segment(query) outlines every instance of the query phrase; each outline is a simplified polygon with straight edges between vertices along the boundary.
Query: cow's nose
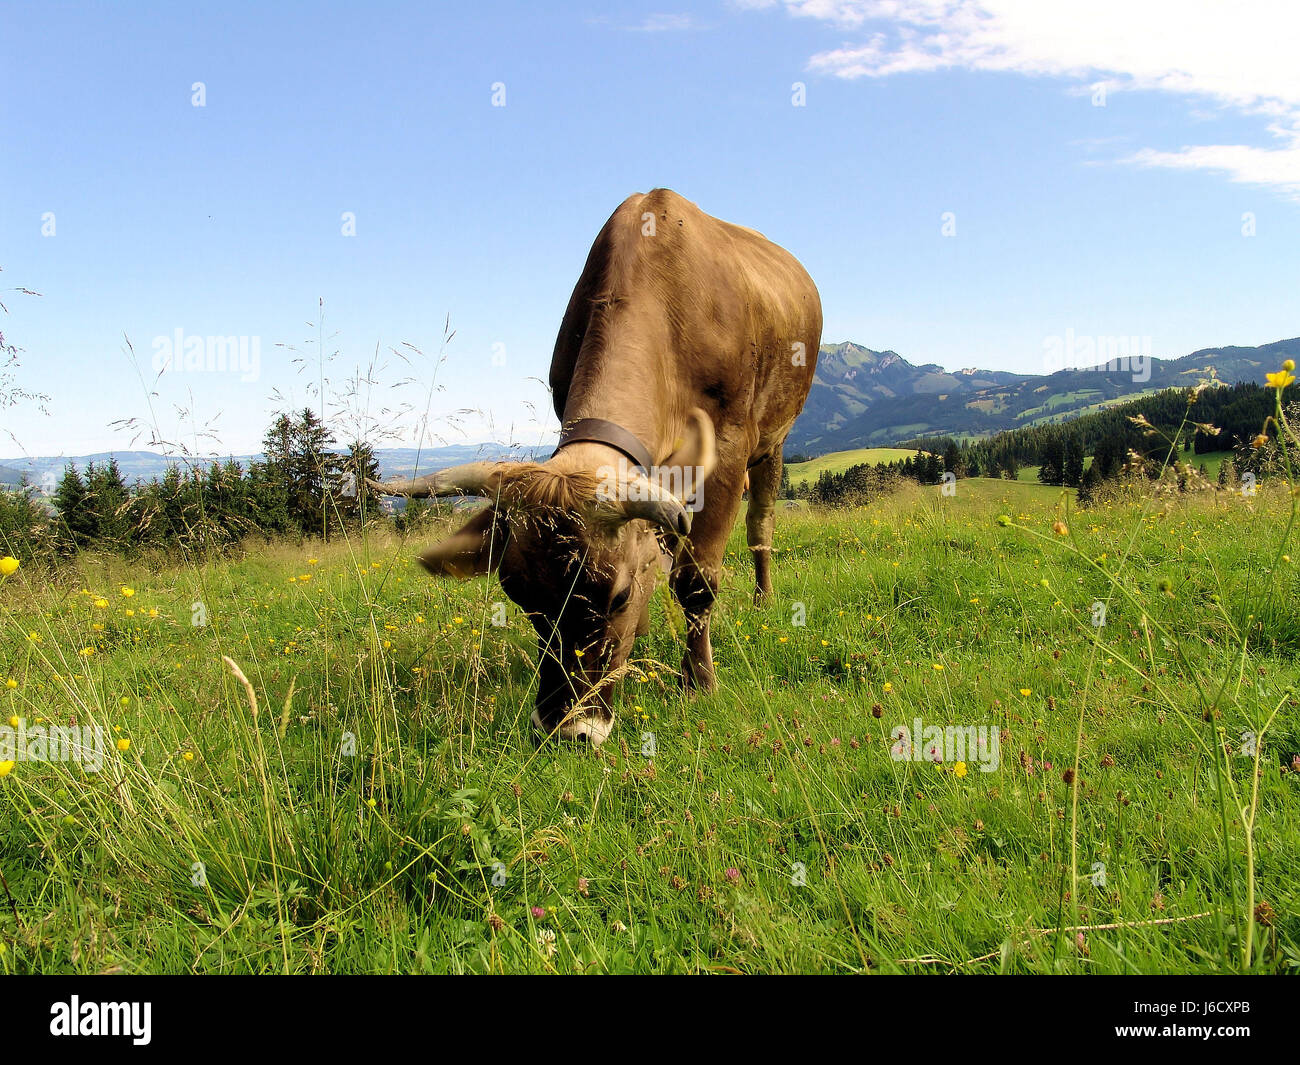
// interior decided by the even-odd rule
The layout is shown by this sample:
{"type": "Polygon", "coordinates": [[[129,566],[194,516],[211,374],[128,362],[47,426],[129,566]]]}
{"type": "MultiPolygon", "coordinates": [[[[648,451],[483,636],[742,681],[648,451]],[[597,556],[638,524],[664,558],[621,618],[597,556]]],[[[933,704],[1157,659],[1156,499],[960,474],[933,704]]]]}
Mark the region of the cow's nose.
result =
{"type": "Polygon", "coordinates": [[[532,723],[537,730],[546,736],[555,735],[562,739],[583,743],[588,743],[594,748],[599,748],[605,741],[612,730],[613,723],[612,718],[606,721],[596,717],[569,713],[566,720],[556,729],[547,728],[538,712],[535,708],[531,717],[532,723]]]}

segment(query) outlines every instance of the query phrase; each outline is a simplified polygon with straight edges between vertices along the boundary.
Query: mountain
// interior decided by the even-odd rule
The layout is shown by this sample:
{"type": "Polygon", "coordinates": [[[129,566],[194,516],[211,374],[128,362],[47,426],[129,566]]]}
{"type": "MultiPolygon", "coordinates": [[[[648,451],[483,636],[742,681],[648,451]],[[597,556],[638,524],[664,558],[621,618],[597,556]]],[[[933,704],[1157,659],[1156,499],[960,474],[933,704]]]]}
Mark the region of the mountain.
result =
{"type": "MultiPolygon", "coordinates": [[[[1227,385],[1243,381],[1263,383],[1265,373],[1276,370],[1285,358],[1300,360],[1300,337],[1255,347],[1205,348],[1178,359],[1139,358],[1130,362],[1120,348],[1115,355],[1099,354],[1098,363],[1037,376],[969,368],[951,372],[935,364],[913,365],[894,351],[875,351],[850,342],[822,346],[809,398],[788,439],[785,452],[818,454],[855,448],[888,446],[922,435],[984,436],[1008,429],[1063,420],[1145,392],[1195,384],[1212,374],[1227,385]]],[[[1063,352],[1095,353],[1071,334],[1063,341],[1061,361],[1068,363],[1091,362],[1063,352]]]]}
{"type": "MultiPolygon", "coordinates": [[[[116,459],[123,478],[128,484],[162,477],[169,465],[205,469],[212,464],[235,460],[247,468],[248,462],[261,459],[261,455],[195,456],[180,457],[170,456],[150,451],[122,451],[73,456],[29,456],[0,460],[0,484],[17,485],[24,474],[30,483],[51,492],[68,464],[73,462],[82,473],[89,463],[106,464],[110,458],[116,459]]],[[[509,458],[528,460],[549,456],[554,445],[533,447],[511,446],[495,443],[481,443],[420,449],[410,448],[376,449],[375,453],[383,478],[410,476],[418,470],[423,473],[466,462],[479,460],[490,461],[509,458]]]]}

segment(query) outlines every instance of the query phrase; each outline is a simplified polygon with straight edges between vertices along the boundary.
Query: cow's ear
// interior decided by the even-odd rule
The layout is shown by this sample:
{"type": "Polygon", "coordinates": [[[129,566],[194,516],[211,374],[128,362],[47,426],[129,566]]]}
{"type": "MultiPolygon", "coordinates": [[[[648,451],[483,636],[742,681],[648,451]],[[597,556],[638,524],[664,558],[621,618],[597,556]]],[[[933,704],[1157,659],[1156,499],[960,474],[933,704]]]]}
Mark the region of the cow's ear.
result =
{"type": "Polygon", "coordinates": [[[496,507],[488,506],[473,517],[459,530],[421,553],[418,561],[433,575],[466,578],[484,575],[494,571],[499,567],[505,549],[509,525],[504,521],[497,521],[496,507]]]}
{"type": "MultiPolygon", "coordinates": [[[[674,450],[665,463],[669,470],[692,469],[693,491],[687,495],[695,495],[717,466],[717,450],[714,426],[708,414],[701,408],[695,407],[688,412],[683,429],[683,434],[676,442],[674,450]]],[[[692,502],[688,499],[682,502],[692,502]]]]}

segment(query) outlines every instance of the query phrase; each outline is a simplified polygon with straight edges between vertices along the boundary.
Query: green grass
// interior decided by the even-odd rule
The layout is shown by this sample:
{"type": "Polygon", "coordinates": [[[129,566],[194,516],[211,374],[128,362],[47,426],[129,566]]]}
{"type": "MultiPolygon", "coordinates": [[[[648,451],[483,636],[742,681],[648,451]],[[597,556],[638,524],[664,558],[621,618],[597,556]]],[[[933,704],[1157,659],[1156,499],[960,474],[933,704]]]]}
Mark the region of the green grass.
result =
{"type": "Polygon", "coordinates": [[[1225,461],[1231,462],[1234,456],[1233,452],[1229,451],[1203,453],[1198,455],[1185,452],[1180,452],[1180,459],[1198,468],[1203,464],[1206,466],[1208,478],[1212,483],[1217,482],[1221,467],[1225,461]]]}
{"type": "Polygon", "coordinates": [[[817,480],[822,472],[841,473],[855,465],[897,462],[915,456],[915,450],[883,447],[879,448],[863,448],[830,453],[805,462],[788,464],[791,484],[817,480]]]}
{"type": "Polygon", "coordinates": [[[967,480],[950,497],[915,487],[859,511],[782,510],[777,517],[774,601],[755,609],[743,525],[734,531],[713,630],[720,690],[687,698],[672,675],[682,651],[680,614],[657,592],[653,626],[616,698],[619,725],[601,753],[532,741],[533,636],[513,604],[494,628],[497,583],[433,581],[412,564],[418,545],[377,533],[351,543],[253,546],[235,560],[172,568],[91,556],[54,575],[25,567],[0,584],[0,701],[25,722],[95,723],[128,744],[94,774],[63,763],[18,762],[0,782],[0,868],[13,901],[0,895],[0,970],[11,972],[1199,972],[1295,970],[1300,958],[1295,858],[1300,842],[1300,773],[1283,771],[1300,746],[1293,688],[1300,670],[1300,580],[1278,549],[1289,511],[1284,491],[1117,502],[1078,514],[1065,509],[1072,493],[1021,482],[967,480]],[[928,725],[991,725],[1001,738],[997,770],[893,760],[890,731],[919,717],[928,725]],[[1263,736],[1258,764],[1235,753],[1246,728],[1263,736]],[[221,655],[239,663],[256,693],[257,715],[221,655]],[[1105,627],[1090,624],[1095,601],[1108,602],[1105,627]]]}

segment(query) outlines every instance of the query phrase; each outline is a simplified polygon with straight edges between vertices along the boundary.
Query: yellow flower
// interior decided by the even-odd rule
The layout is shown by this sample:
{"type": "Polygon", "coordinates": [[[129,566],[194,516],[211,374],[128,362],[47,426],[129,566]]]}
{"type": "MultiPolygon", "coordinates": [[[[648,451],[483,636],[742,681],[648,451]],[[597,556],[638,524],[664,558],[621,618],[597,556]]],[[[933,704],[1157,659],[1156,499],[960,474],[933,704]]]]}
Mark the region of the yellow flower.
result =
{"type": "Polygon", "coordinates": [[[109,606],[107,599],[98,596],[94,602],[94,606],[99,609],[105,609],[109,606]]]}
{"type": "Polygon", "coordinates": [[[1289,372],[1295,370],[1295,362],[1291,359],[1287,359],[1282,364],[1282,369],[1289,372]]]}
{"type": "Polygon", "coordinates": [[[18,682],[13,678],[9,678],[6,682],[6,688],[11,690],[18,687],[18,682]]]}
{"type": "Polygon", "coordinates": [[[16,715],[11,715],[8,720],[9,726],[16,729],[20,726],[20,718],[16,715]]]}
{"type": "Polygon", "coordinates": [[[120,589],[120,594],[124,597],[129,598],[134,596],[135,592],[133,588],[126,586],[122,586],[120,589]]]}
{"type": "Polygon", "coordinates": [[[194,753],[190,751],[185,751],[182,756],[185,761],[190,762],[194,761],[194,753]]]}
{"type": "Polygon", "coordinates": [[[124,612],[126,617],[130,618],[134,617],[135,611],[132,609],[126,609],[124,612]]]}
{"type": "Polygon", "coordinates": [[[936,671],[944,671],[944,666],[939,663],[934,663],[931,668],[936,671]]]}
{"type": "Polygon", "coordinates": [[[886,682],[883,687],[884,692],[889,693],[893,691],[893,687],[892,682],[886,682]]]}
{"type": "Polygon", "coordinates": [[[314,558],[309,558],[306,562],[310,565],[314,565],[318,563],[318,559],[314,558]]]}
{"type": "Polygon", "coordinates": [[[0,575],[7,577],[16,572],[20,565],[19,561],[15,558],[11,556],[6,556],[0,559],[0,575]]]}
{"type": "Polygon", "coordinates": [[[959,778],[964,778],[967,774],[967,767],[965,762],[957,762],[953,768],[953,774],[959,778]]]}
{"type": "Polygon", "coordinates": [[[1020,688],[1019,691],[1021,695],[1027,697],[1032,694],[1032,689],[1026,688],[1020,688]]]}
{"type": "Polygon", "coordinates": [[[1282,390],[1295,381],[1295,376],[1284,369],[1274,373],[1266,374],[1267,387],[1282,390]]]}
{"type": "Polygon", "coordinates": [[[120,699],[120,705],[124,707],[128,706],[130,703],[130,697],[126,696],[122,696],[120,699]]]}
{"type": "Polygon", "coordinates": [[[124,737],[116,740],[116,747],[119,752],[126,752],[129,748],[131,743],[130,739],[124,737]]]}
{"type": "Polygon", "coordinates": [[[16,763],[12,760],[6,760],[4,761],[0,761],[0,778],[6,777],[13,769],[16,763]]]}

